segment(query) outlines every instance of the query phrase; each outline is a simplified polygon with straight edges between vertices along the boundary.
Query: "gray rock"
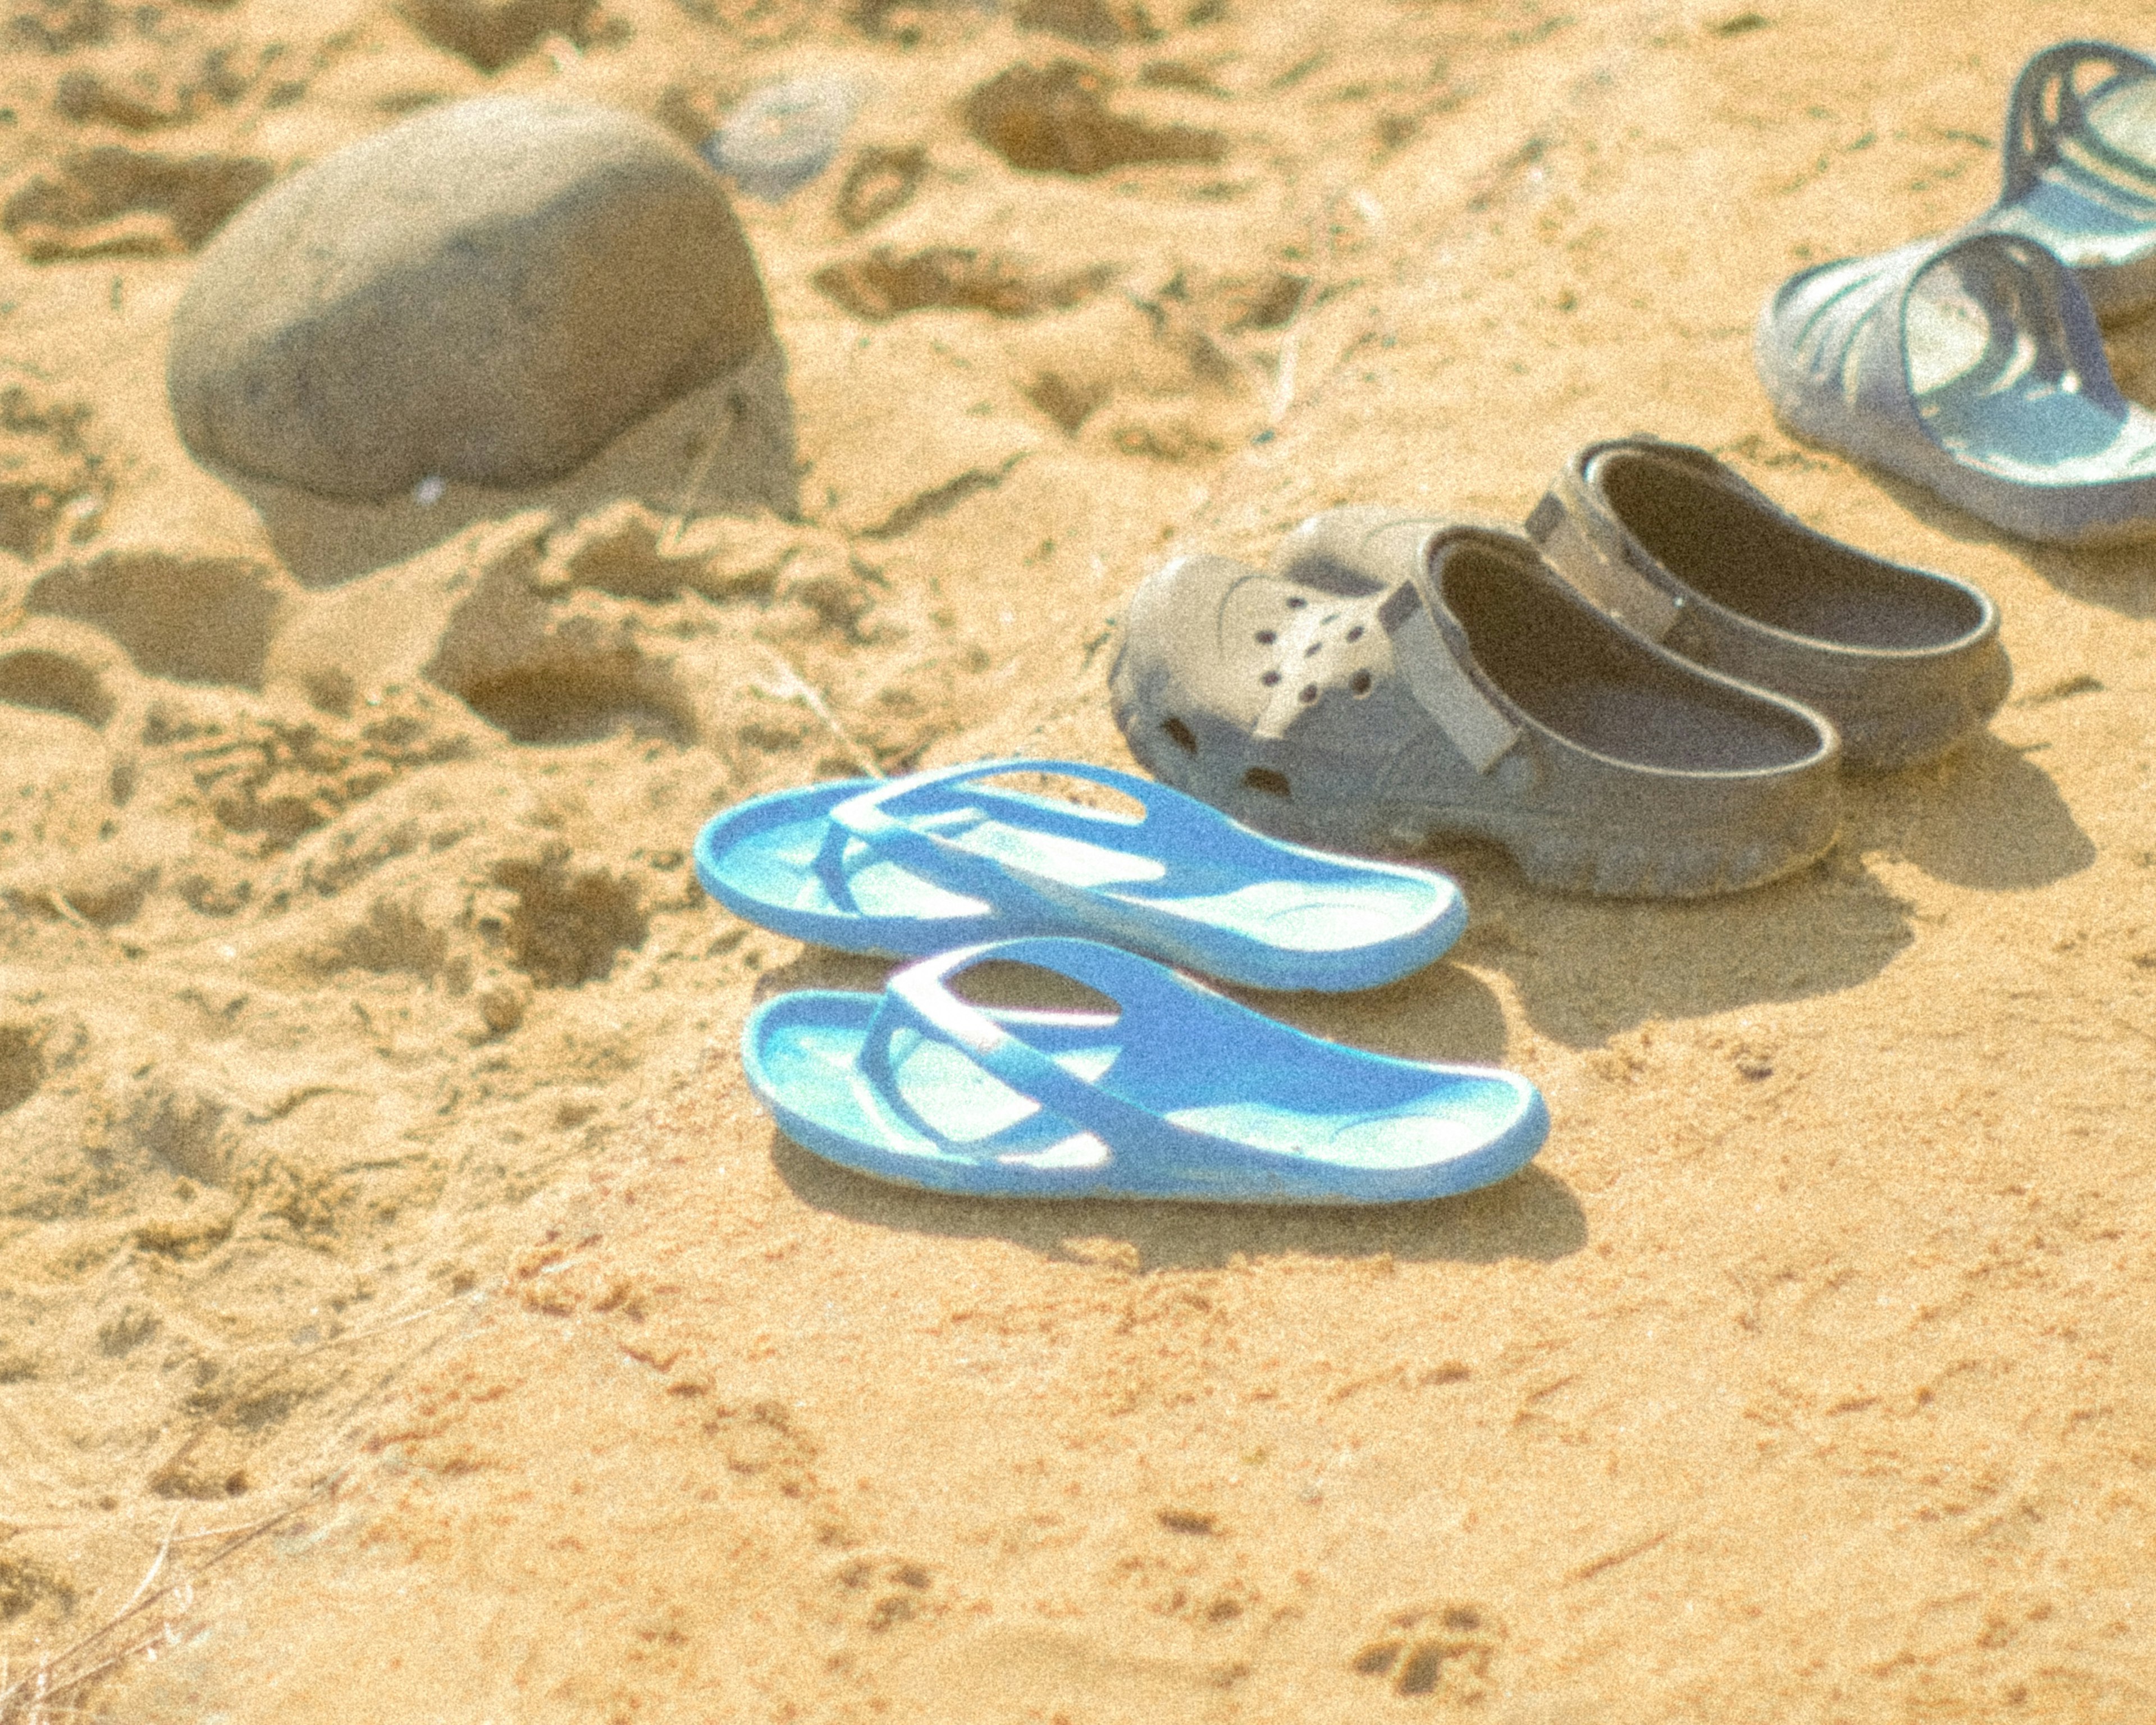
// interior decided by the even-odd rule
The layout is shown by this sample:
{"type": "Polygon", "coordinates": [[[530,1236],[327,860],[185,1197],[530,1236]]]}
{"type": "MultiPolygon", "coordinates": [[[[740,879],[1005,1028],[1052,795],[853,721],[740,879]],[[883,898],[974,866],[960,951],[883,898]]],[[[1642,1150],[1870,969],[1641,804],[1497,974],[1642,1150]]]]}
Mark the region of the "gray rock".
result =
{"type": "Polygon", "coordinates": [[[613,110],[541,97],[482,98],[424,114],[302,169],[244,208],[204,250],[174,318],[166,380],[173,418],[187,447],[203,461],[334,497],[388,498],[432,475],[496,486],[526,486],[562,476],[650,410],[724,376],[770,340],[770,316],[752,255],[717,178],[656,125],[613,110]]]}

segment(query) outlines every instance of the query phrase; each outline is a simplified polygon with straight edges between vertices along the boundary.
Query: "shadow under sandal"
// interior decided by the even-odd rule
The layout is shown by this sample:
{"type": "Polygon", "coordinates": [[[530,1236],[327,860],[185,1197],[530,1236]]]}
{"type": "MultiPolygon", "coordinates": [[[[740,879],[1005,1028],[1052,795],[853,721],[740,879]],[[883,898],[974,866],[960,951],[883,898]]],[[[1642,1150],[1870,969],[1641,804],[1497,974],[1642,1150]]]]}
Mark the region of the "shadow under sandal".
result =
{"type": "Polygon", "coordinates": [[[2010,234],[1978,233],[1813,267],[1788,280],[1764,306],[1755,335],[1755,365],[1779,420],[1795,434],[1904,476],[2008,532],[2041,542],[2086,545],[2156,536],[2156,416],[2123,397],[2111,372],[2088,299],[2071,273],[2042,246],[2010,234]]]}
{"type": "Polygon", "coordinates": [[[2124,316],[2156,300],[2156,61],[2113,44],[2070,40],[2044,49],[2025,64],[2009,97],[2002,146],[2002,192],[1998,203],[1974,225],[2034,239],[2071,269],[2099,316],[2124,316]],[[2083,89],[2084,74],[2100,74],[2083,89]]]}
{"type": "Polygon", "coordinates": [[[1473,838],[1502,845],[1536,885],[1625,896],[1695,896],[1753,886],[1804,865],[1831,847],[1839,825],[1838,742],[1830,723],[1807,707],[1692,665],[1608,617],[1570,588],[1517,531],[1351,508],[1315,517],[1289,538],[1269,574],[1213,557],[1178,559],[1149,578],[1134,598],[1111,685],[1116,716],[1135,755],[1159,776],[1250,824],[1303,840],[1353,849],[1414,848],[1434,838],[1473,838]]]}
{"type": "Polygon", "coordinates": [[[1808,527],[1707,451],[1645,436],[1594,444],[1577,455],[1526,523],[1548,562],[1595,604],[1689,660],[1812,706],[1834,721],[1852,765],[1896,768],[1938,757],[1980,729],[2004,700],[2012,679],[1993,603],[1977,588],[1943,575],[1871,557],[1808,527]]]}
{"type": "Polygon", "coordinates": [[[1532,1158],[1548,1134],[1547,1107],[1532,1083],[1507,1071],[1399,1060],[1320,1041],[1217,995],[1149,960],[1089,941],[1040,937],[973,947],[924,961],[892,976],[881,994],[804,990],[767,1000],[745,1026],[742,1060],[751,1087],[790,1137],[814,1153],[876,1178],[950,1193],[1035,1199],[1127,1198],[1249,1204],[1363,1204],[1423,1200],[1467,1191],[1507,1177],[1532,1158]],[[973,1006],[949,988],[960,973],[988,963],[1040,968],[1105,994],[1107,1010],[1016,1010],[973,1006]]]}

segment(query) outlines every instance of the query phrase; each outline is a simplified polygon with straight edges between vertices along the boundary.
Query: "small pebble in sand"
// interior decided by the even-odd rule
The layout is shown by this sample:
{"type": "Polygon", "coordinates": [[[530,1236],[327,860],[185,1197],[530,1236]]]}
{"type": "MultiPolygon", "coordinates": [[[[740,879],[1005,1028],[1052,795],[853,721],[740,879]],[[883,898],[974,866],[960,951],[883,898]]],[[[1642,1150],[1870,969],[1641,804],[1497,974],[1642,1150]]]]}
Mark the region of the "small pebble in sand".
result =
{"type": "Polygon", "coordinates": [[[850,80],[815,74],[767,85],[750,93],[704,145],[704,153],[720,171],[732,177],[743,192],[764,202],[780,203],[822,173],[831,162],[860,105],[859,93],[850,80]]]}

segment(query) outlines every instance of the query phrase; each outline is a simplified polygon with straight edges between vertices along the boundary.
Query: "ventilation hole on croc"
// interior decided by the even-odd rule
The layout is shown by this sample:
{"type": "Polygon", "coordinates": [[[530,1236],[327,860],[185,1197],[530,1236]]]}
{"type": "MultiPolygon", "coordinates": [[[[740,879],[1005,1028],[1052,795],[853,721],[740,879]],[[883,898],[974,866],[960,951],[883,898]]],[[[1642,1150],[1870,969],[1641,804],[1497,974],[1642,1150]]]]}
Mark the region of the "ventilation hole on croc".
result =
{"type": "Polygon", "coordinates": [[[1245,773],[1243,782],[1247,788],[1285,799],[1291,798],[1291,793],[1289,781],[1284,774],[1274,769],[1254,767],[1245,773]]]}
{"type": "Polygon", "coordinates": [[[1197,743],[1194,736],[1188,726],[1179,717],[1171,716],[1163,721],[1161,728],[1169,739],[1187,753],[1194,755],[1197,752],[1197,743]]]}
{"type": "Polygon", "coordinates": [[[1289,597],[1285,603],[1289,609],[1300,609],[1306,606],[1308,601],[1303,597],[1289,597]]]}
{"type": "Polygon", "coordinates": [[[1263,685],[1269,687],[1277,685],[1281,680],[1281,673],[1276,670],[1270,670],[1261,675],[1260,680],[1263,685]]]}
{"type": "Polygon", "coordinates": [[[1276,632],[1270,629],[1262,629],[1255,632],[1255,639],[1258,644],[1267,645],[1274,644],[1277,638],[1276,632]]]}
{"type": "Polygon", "coordinates": [[[1369,670],[1363,669],[1357,671],[1351,679],[1349,686],[1353,695],[1359,698],[1368,695],[1373,686],[1373,675],[1369,670]]]}
{"type": "Polygon", "coordinates": [[[1306,647],[1304,656],[1306,658],[1316,655],[1321,649],[1323,644],[1322,641],[1315,641],[1306,647]]]}
{"type": "Polygon", "coordinates": [[[1299,700],[1304,704],[1314,703],[1318,699],[1319,689],[1317,684],[1312,683],[1305,685],[1299,694],[1299,700]]]}
{"type": "Polygon", "coordinates": [[[1357,624],[1349,629],[1345,637],[1346,640],[1351,643],[1358,641],[1363,637],[1365,632],[1365,625],[1357,624]]]}

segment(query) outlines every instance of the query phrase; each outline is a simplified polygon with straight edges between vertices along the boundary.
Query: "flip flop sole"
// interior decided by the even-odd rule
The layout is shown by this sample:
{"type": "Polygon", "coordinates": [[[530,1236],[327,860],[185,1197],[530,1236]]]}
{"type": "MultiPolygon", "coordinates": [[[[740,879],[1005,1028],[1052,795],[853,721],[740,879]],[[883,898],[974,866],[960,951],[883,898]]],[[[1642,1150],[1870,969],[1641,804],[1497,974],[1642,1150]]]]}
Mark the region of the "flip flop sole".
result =
{"type": "Polygon", "coordinates": [[[1141,822],[968,783],[960,768],[903,781],[851,780],[771,793],[721,813],[706,825],[695,846],[696,870],[706,891],[744,919],[808,942],[883,957],[922,957],[983,940],[1058,934],[1101,940],[1200,973],[1260,988],[1338,992],[1382,986],[1435,961],[1466,928],[1468,908],[1455,884],[1431,871],[1327,855],[1245,829],[1168,787],[1074,762],[983,762],[972,776],[982,781],[1025,771],[1096,778],[1128,788],[1150,811],[1141,822]],[[861,833],[862,812],[841,807],[873,792],[927,805],[927,814],[885,818],[861,833]]]}
{"type": "MultiPolygon", "coordinates": [[[[909,1124],[861,1063],[878,998],[835,991],[802,991],[765,1002],[745,1026],[742,1059],[752,1089],[791,1139],[821,1158],[883,1182],[956,1194],[1038,1199],[1116,1199],[1265,1204],[1369,1204],[1424,1201],[1486,1187],[1522,1168],[1540,1148],[1549,1130],[1546,1104],[1531,1083],[1508,1072],[1395,1060],[1311,1041],[1311,1061],[1352,1082],[1362,1067],[1383,1068],[1390,1106],[1301,1109],[1257,1096],[1160,1111],[1171,1123],[1240,1142],[1233,1156],[1132,1176],[1092,1134],[1075,1131],[1023,1153],[984,1153],[967,1147],[1022,1124],[1038,1107],[943,1044],[922,1042],[896,1068],[905,1108],[948,1131],[932,1137],[909,1124]]],[[[1118,1054],[1112,1019],[998,1013],[998,1020],[1035,1030],[1065,1027],[1062,1064],[1095,1078],[1118,1054]]],[[[1279,1095],[1278,1048],[1267,1049],[1267,1088],[1279,1095]]]]}

